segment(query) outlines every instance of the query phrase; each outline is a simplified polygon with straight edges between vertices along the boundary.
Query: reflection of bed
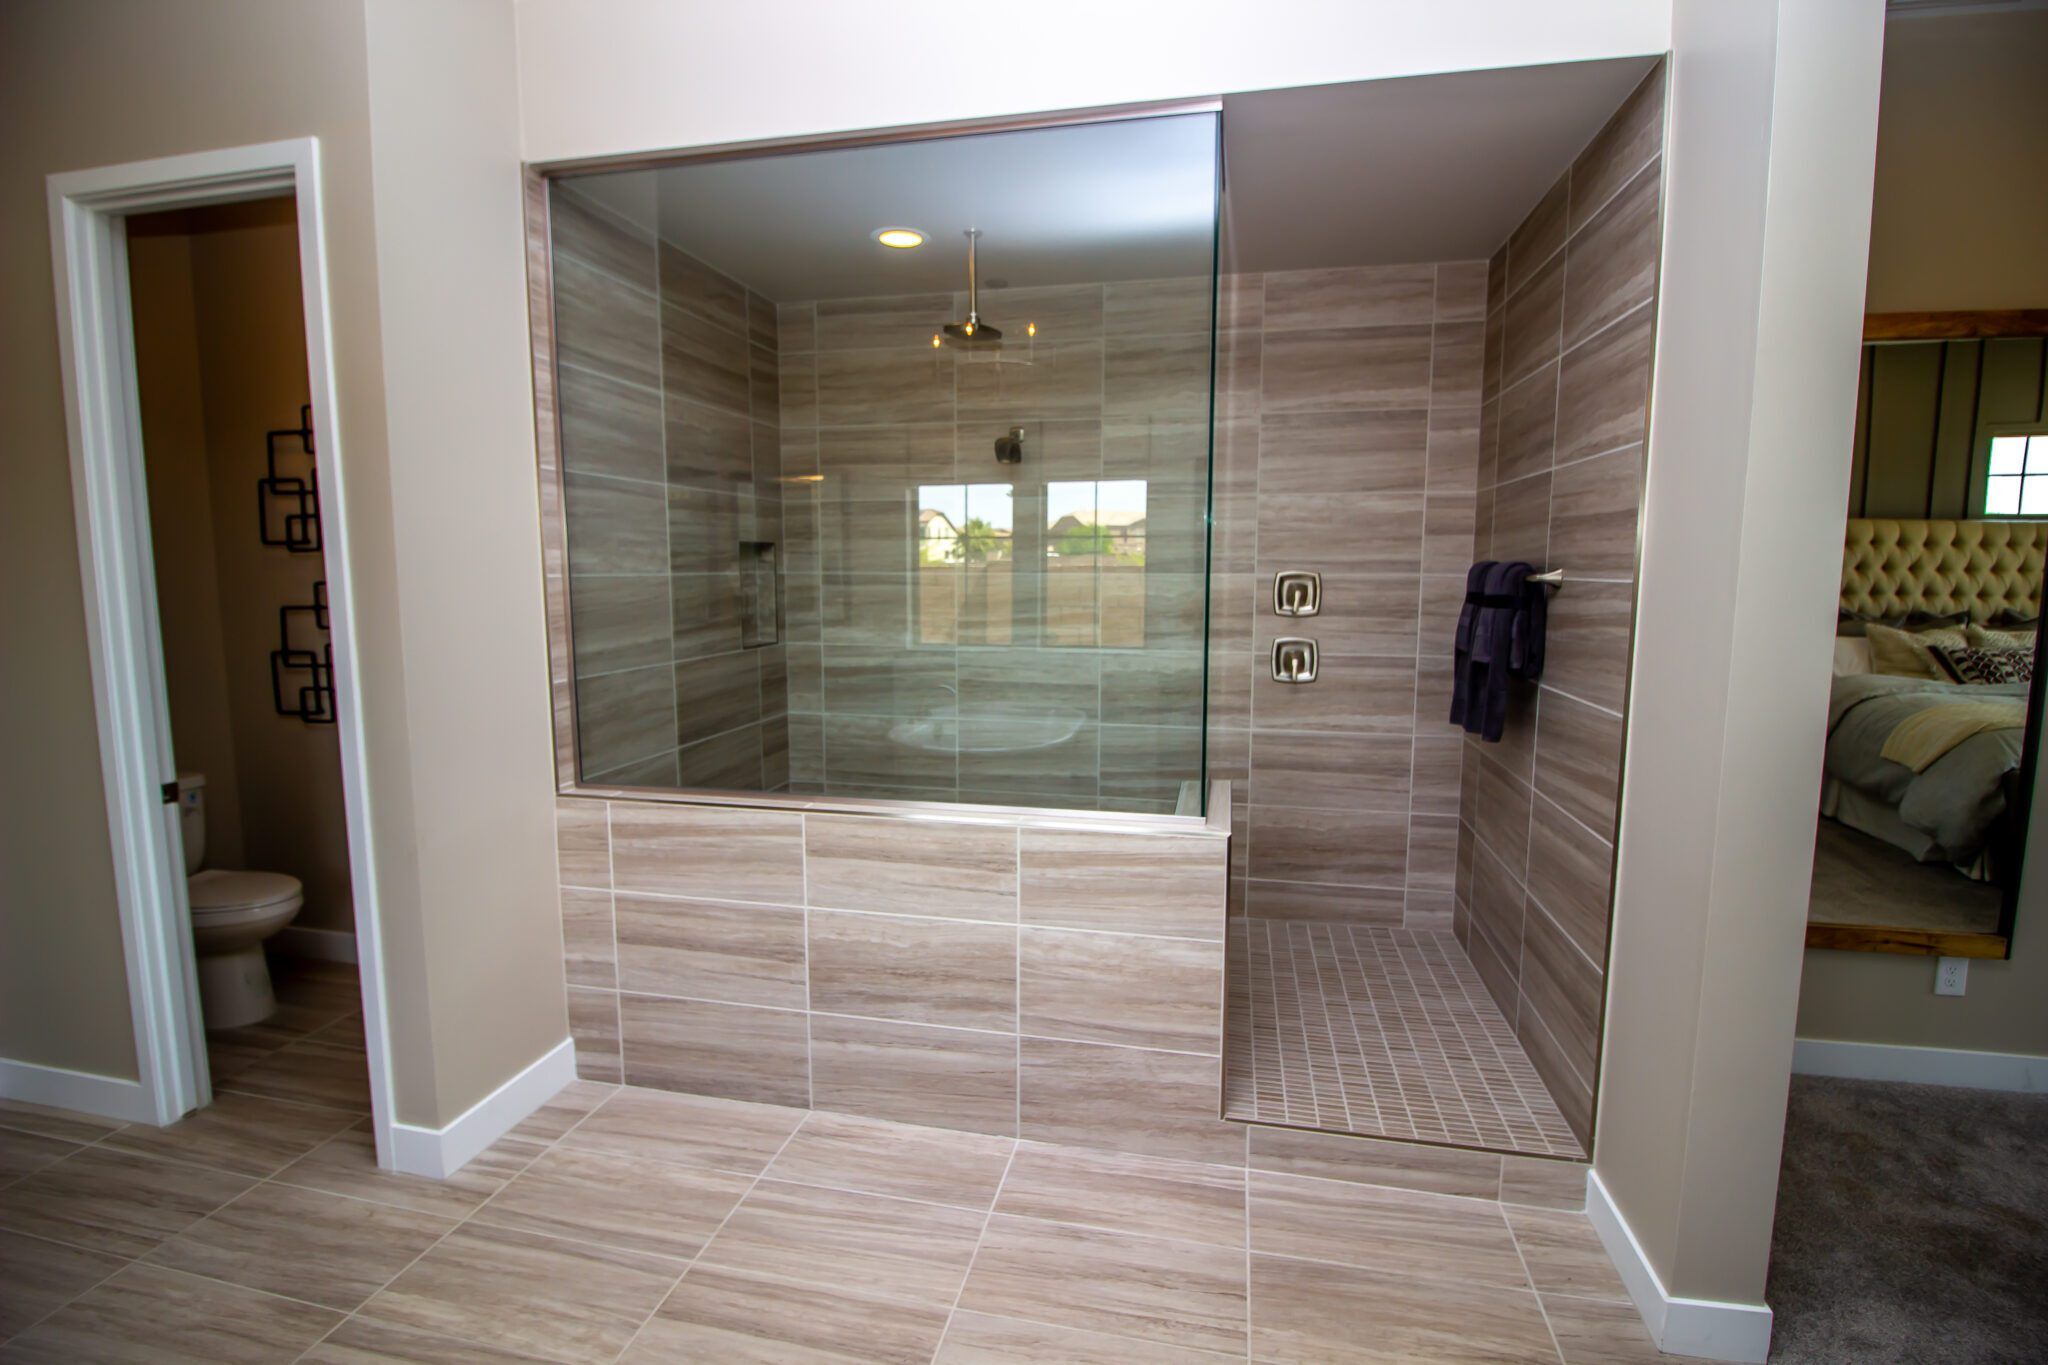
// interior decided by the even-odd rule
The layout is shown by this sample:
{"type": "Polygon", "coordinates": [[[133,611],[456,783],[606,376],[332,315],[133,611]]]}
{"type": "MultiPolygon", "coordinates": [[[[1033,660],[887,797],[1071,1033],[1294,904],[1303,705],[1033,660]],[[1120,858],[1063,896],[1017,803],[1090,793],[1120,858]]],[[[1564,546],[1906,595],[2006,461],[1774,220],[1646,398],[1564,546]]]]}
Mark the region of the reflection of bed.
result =
{"type": "MultiPolygon", "coordinates": [[[[2027,684],[1974,685],[1872,674],[1836,677],[1831,702],[1822,813],[1892,844],[1922,861],[1948,861],[1975,878],[1991,877],[2010,834],[2005,820],[2022,754],[2027,684]],[[1902,724],[1916,717],[1919,728],[1957,714],[1952,707],[2010,699],[2010,723],[1958,735],[1918,772],[1882,752],[1902,724]]],[[[1851,519],[1845,541],[1840,610],[1845,618],[1889,621],[1939,619],[1979,624],[2039,617],[2044,549],[2048,549],[2048,522],[1851,519]]]]}
{"type": "Polygon", "coordinates": [[[1865,674],[1835,678],[1830,710],[1822,813],[1899,847],[1921,861],[1949,861],[1977,876],[1989,876],[1985,854],[2008,807],[2007,777],[2020,766],[2023,744],[2024,705],[2029,684],[1965,685],[1885,675],[1865,674]],[[1976,703],[1993,696],[2012,699],[2010,724],[1964,736],[1919,772],[1884,755],[1885,747],[1901,724],[1917,716],[1938,719],[1939,708],[1976,703]]]}

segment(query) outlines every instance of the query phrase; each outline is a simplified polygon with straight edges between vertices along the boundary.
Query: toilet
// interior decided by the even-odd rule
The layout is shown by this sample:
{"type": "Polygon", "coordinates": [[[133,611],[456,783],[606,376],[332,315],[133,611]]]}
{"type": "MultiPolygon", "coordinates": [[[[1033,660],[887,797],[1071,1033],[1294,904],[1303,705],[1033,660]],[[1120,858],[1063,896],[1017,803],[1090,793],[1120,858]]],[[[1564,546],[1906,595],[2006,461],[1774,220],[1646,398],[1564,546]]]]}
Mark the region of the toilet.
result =
{"type": "Polygon", "coordinates": [[[297,878],[276,872],[200,868],[204,858],[206,835],[203,773],[179,774],[178,785],[186,874],[204,1024],[208,1030],[230,1029],[260,1022],[275,1012],[276,1002],[262,944],[291,922],[303,903],[303,886],[297,878]]]}

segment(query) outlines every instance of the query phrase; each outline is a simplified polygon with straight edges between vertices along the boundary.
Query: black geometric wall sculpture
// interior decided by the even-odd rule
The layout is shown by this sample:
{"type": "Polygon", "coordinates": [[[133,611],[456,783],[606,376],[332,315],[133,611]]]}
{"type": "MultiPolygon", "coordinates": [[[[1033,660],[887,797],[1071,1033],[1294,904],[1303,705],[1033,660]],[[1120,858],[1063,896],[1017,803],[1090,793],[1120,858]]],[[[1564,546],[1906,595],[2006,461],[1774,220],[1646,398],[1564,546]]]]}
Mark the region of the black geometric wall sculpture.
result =
{"type": "MultiPolygon", "coordinates": [[[[274,707],[279,715],[296,717],[309,724],[331,724],[335,722],[332,654],[326,581],[315,581],[311,604],[286,604],[279,608],[279,646],[270,656],[274,707]]],[[[266,475],[258,484],[259,529],[262,543],[298,553],[319,553],[322,546],[317,470],[313,462],[314,444],[309,407],[301,407],[301,427],[267,432],[266,475]],[[289,437],[299,441],[307,466],[303,477],[279,473],[278,440],[289,437]]]]}
{"type": "Polygon", "coordinates": [[[322,550],[317,469],[314,464],[315,447],[309,406],[302,406],[299,428],[272,430],[266,434],[266,476],[258,482],[259,532],[263,545],[282,547],[296,553],[318,553],[322,550]],[[306,467],[303,477],[279,473],[279,439],[292,438],[300,442],[306,467]]]}

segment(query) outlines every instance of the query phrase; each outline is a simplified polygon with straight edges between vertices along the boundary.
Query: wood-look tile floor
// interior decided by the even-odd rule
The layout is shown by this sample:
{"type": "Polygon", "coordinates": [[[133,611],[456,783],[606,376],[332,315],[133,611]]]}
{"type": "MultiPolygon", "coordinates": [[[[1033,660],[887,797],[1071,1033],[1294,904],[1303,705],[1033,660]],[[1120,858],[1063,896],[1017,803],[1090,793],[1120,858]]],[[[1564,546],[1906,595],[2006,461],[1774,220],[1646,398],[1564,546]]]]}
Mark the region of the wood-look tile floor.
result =
{"type": "Polygon", "coordinates": [[[1586,1154],[1463,950],[1452,935],[1325,922],[1237,919],[1231,925],[1225,1088],[1227,1117],[1268,1123],[1578,1159],[1586,1154]]]}
{"type": "Polygon", "coordinates": [[[282,1100],[153,1132],[23,1106],[0,1106],[0,1361],[305,1361],[1440,1361],[1643,1362],[1659,1360],[1583,1215],[1329,1180],[1036,1143],[580,1081],[449,1181],[437,1182],[376,1171],[366,1121],[347,1111],[282,1100]]]}
{"type": "Polygon", "coordinates": [[[447,1182],[375,1170],[366,1118],[303,1104],[301,1125],[261,1124],[262,1138],[224,1149],[213,1134],[192,1149],[75,1114],[0,1106],[0,1361],[1551,1361],[1659,1360],[1582,1214],[954,1132],[730,1101],[579,1082],[447,1182]]]}

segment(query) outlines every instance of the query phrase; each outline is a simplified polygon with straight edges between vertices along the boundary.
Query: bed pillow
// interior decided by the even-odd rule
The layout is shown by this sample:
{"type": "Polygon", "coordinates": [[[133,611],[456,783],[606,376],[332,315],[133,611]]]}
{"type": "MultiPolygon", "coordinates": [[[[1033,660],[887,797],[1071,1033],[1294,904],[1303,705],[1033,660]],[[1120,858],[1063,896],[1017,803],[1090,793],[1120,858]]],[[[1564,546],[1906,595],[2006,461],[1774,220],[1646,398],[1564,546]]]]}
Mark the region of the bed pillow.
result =
{"type": "Polygon", "coordinates": [[[2036,648],[2036,624],[2015,624],[2007,626],[1992,626],[1970,625],[1965,632],[1968,643],[1972,648],[2001,650],[2022,649],[2031,652],[2036,648]]]}
{"type": "Polygon", "coordinates": [[[1934,651],[1943,668],[1956,682],[1975,685],[2022,683],[2032,682],[2033,654],[2032,649],[1991,649],[1965,645],[1960,647],[1937,646],[1934,651]]]}
{"type": "Polygon", "coordinates": [[[1866,637],[1836,637],[1834,651],[1833,676],[1839,677],[1862,675],[1873,672],[1870,643],[1866,637]]]}
{"type": "Polygon", "coordinates": [[[1914,613],[1883,617],[1861,616],[1847,613],[1839,614],[1836,632],[1838,637],[1864,637],[1871,626],[1881,626],[1916,633],[1943,626],[1965,626],[1969,620],[1968,612],[1949,614],[1914,613]]]}
{"type": "Polygon", "coordinates": [[[1962,626],[1947,626],[1916,632],[1909,632],[1872,623],[1867,628],[1866,637],[1870,647],[1873,672],[1883,674],[1948,681],[1952,676],[1932,652],[1936,648],[1967,648],[1971,646],[1962,626]]]}

